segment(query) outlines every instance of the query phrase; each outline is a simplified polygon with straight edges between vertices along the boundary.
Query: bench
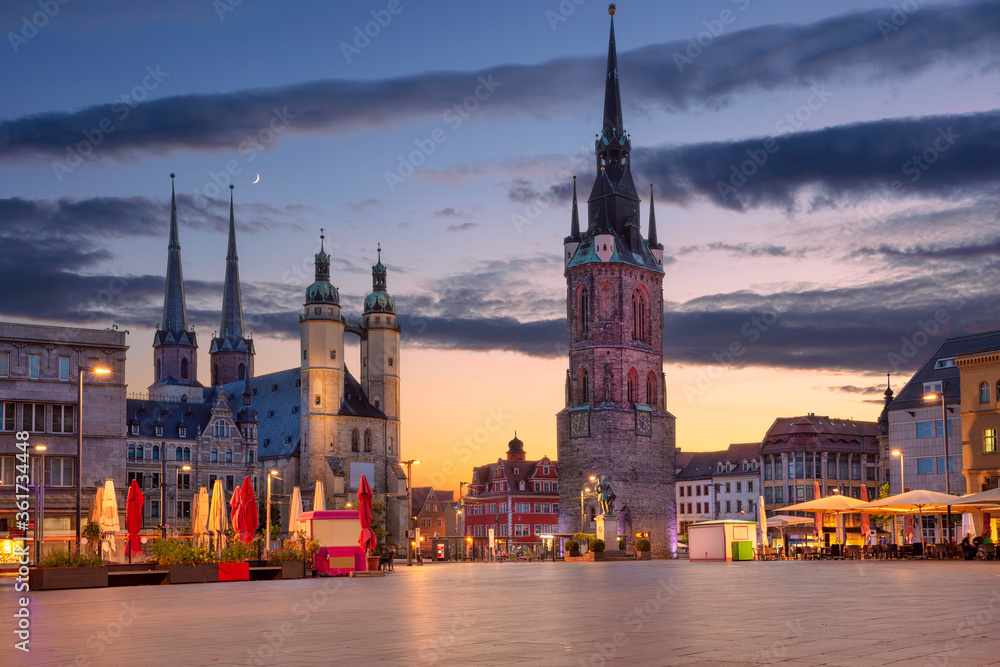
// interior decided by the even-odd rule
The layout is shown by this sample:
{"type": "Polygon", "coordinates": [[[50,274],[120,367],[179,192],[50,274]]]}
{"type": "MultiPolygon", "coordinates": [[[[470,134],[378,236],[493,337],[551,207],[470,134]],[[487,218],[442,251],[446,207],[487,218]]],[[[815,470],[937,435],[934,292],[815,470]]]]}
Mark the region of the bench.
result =
{"type": "Polygon", "coordinates": [[[108,586],[153,585],[163,585],[169,583],[169,570],[126,570],[122,571],[108,571],[108,586]]]}

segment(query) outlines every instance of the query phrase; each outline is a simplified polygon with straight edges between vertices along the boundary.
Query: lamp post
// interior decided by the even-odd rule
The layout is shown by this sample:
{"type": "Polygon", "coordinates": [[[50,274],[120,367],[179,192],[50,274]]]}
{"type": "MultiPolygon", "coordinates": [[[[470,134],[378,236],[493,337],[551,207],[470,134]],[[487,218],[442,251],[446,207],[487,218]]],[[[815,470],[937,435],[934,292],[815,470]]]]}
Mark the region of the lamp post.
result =
{"type": "Polygon", "coordinates": [[[407,566],[412,566],[412,554],[413,538],[409,535],[413,530],[412,505],[411,481],[412,465],[420,463],[420,460],[413,460],[401,461],[400,463],[406,464],[407,468],[406,491],[408,508],[407,512],[408,520],[407,522],[409,527],[407,531],[408,548],[407,549],[407,566]]]}
{"type": "Polygon", "coordinates": [[[83,385],[84,373],[88,371],[98,375],[103,375],[111,373],[110,369],[98,367],[92,367],[78,366],[78,393],[77,400],[78,444],[76,474],[76,544],[78,554],[80,549],[81,527],[82,490],[83,446],[83,385]]]}
{"type": "Polygon", "coordinates": [[[36,502],[34,536],[36,545],[35,548],[35,559],[36,567],[40,562],[42,557],[44,534],[44,491],[45,469],[45,453],[47,446],[43,444],[39,444],[34,447],[36,452],[40,454],[40,464],[38,477],[36,481],[36,492],[38,497],[36,502]]]}
{"type": "Polygon", "coordinates": [[[184,465],[175,468],[175,531],[180,524],[179,519],[180,519],[179,512],[179,493],[180,489],[179,482],[179,477],[180,471],[191,471],[191,465],[184,465]]]}
{"type": "Polygon", "coordinates": [[[898,456],[900,459],[900,493],[905,492],[905,483],[904,460],[904,453],[900,450],[891,450],[891,456],[898,456]]]}
{"type": "MultiPolygon", "coordinates": [[[[580,532],[583,532],[585,528],[586,520],[584,508],[584,498],[586,493],[590,493],[591,489],[588,487],[584,487],[580,493],[581,522],[580,532]]],[[[592,482],[596,480],[596,476],[590,475],[588,479],[592,482]]]]}
{"type": "Polygon", "coordinates": [[[277,478],[278,470],[273,468],[269,470],[267,478],[266,503],[266,542],[266,553],[268,556],[270,551],[271,537],[271,483],[273,478],[277,478]]]}
{"type": "MultiPolygon", "coordinates": [[[[940,398],[942,409],[942,426],[944,441],[946,494],[951,494],[950,487],[950,478],[951,466],[949,452],[948,429],[948,423],[946,401],[946,393],[948,385],[947,381],[942,381],[942,388],[940,394],[940,398]]],[[[951,505],[947,505],[947,536],[948,544],[951,544],[952,535],[951,514],[951,505]]],[[[924,400],[935,400],[939,397],[933,393],[924,396],[924,400]]],[[[924,529],[921,524],[921,531],[924,529]]]]}

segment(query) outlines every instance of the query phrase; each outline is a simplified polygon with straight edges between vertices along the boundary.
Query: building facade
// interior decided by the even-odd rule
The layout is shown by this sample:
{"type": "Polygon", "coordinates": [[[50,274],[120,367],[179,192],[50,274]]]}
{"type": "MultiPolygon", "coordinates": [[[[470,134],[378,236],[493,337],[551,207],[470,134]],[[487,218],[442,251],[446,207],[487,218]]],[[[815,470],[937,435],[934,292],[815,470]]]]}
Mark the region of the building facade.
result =
{"type": "Polygon", "coordinates": [[[718,464],[724,455],[723,451],[695,452],[689,454],[689,462],[676,477],[676,502],[678,522],[678,534],[685,537],[689,524],[718,518],[715,513],[717,489],[713,479],[718,464]]]}
{"type": "MultiPolygon", "coordinates": [[[[21,534],[16,518],[15,495],[17,476],[28,473],[32,495],[31,512],[38,506],[39,484],[44,485],[44,535],[51,542],[76,539],[76,474],[82,469],[82,524],[86,524],[95,488],[110,478],[119,490],[125,484],[125,364],[127,348],[124,331],[9,323],[0,323],[0,540],[21,534]],[[79,408],[78,396],[81,373],[83,378],[83,464],[78,462],[79,408]],[[27,433],[27,453],[17,447],[17,433],[27,433]],[[101,376],[80,368],[105,368],[112,372],[101,376]],[[18,454],[27,454],[30,464],[18,459],[18,454]],[[38,472],[44,452],[44,475],[38,472]]],[[[124,508],[124,496],[118,499],[124,508]]]]}
{"type": "Polygon", "coordinates": [[[762,494],[760,485],[761,473],[758,455],[759,442],[758,443],[731,444],[716,463],[712,478],[715,495],[714,519],[729,520],[757,520],[759,498],[762,494]]]}
{"type": "Polygon", "coordinates": [[[1000,450],[997,437],[1000,430],[1000,348],[986,352],[957,357],[956,362],[960,377],[961,433],[962,473],[966,481],[966,489],[973,493],[1000,487],[1000,450]]]}
{"type": "MultiPolygon", "coordinates": [[[[482,557],[487,553],[489,532],[492,527],[497,551],[510,553],[524,551],[540,554],[543,548],[542,535],[558,532],[560,512],[561,494],[556,462],[545,456],[536,461],[526,460],[523,443],[516,436],[510,442],[505,459],[473,468],[472,477],[463,504],[465,536],[472,537],[476,556],[482,557]]],[[[576,508],[581,507],[577,498],[576,508]]]]}
{"type": "Polygon", "coordinates": [[[608,51],[603,127],[595,143],[595,179],[588,202],[587,229],[580,230],[575,178],[570,233],[564,240],[563,256],[567,286],[567,323],[569,338],[569,367],[566,374],[565,408],[557,414],[557,443],[561,474],[559,524],[562,532],[590,531],[592,525],[574,509],[591,476],[606,475],[615,488],[619,532],[633,549],[636,531],[649,533],[654,556],[667,557],[676,554],[675,459],[675,417],[667,411],[662,352],[663,302],[663,247],[658,242],[651,194],[647,239],[640,233],[639,198],[631,173],[631,141],[623,125],[613,18],[608,51]]]}

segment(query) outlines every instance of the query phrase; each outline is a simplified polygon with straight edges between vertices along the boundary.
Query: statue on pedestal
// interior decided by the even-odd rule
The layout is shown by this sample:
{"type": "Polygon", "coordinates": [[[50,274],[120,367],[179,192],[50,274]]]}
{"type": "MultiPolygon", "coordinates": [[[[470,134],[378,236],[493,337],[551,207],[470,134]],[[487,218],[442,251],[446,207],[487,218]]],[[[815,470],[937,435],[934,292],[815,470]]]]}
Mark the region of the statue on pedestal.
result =
{"type": "Polygon", "coordinates": [[[598,483],[596,487],[596,491],[601,507],[603,515],[609,517],[614,516],[614,503],[616,496],[612,485],[605,475],[601,475],[598,483]]]}

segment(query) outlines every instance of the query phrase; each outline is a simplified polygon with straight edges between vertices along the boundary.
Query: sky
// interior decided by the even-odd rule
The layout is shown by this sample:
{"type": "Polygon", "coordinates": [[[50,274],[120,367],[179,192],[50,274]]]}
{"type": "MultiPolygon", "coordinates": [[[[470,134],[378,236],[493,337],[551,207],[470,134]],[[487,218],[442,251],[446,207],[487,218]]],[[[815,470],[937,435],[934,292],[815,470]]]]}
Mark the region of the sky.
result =
{"type": "MultiPolygon", "coordinates": [[[[256,343],[258,375],[298,365],[298,316],[323,227],[344,312],[359,315],[379,243],[402,326],[402,455],[421,459],[414,482],[455,489],[478,466],[501,456],[516,430],[530,457],[556,456],[555,414],[563,407],[567,350],[562,240],[569,232],[572,175],[588,187],[594,177],[593,136],[601,128],[609,20],[606,4],[584,0],[487,3],[405,0],[283,3],[249,0],[36,2],[0,4],[0,318],[11,321],[127,329],[129,391],[142,391],[152,382],[152,334],[162,314],[171,173],[175,173],[189,320],[200,334],[199,378],[208,379],[208,342],[220,323],[229,184],[233,183],[245,319],[256,343]]],[[[658,238],[664,245],[664,357],[669,409],[677,418],[677,445],[685,451],[723,449],[730,443],[759,441],[775,418],[811,413],[854,419],[877,420],[887,373],[897,389],[945,337],[996,329],[1000,148],[1000,15],[994,2],[719,0],[689,1],[619,1],[615,21],[625,125],[632,137],[635,183],[655,185],[658,238]]],[[[358,374],[357,344],[349,348],[348,368],[358,374]]]]}

